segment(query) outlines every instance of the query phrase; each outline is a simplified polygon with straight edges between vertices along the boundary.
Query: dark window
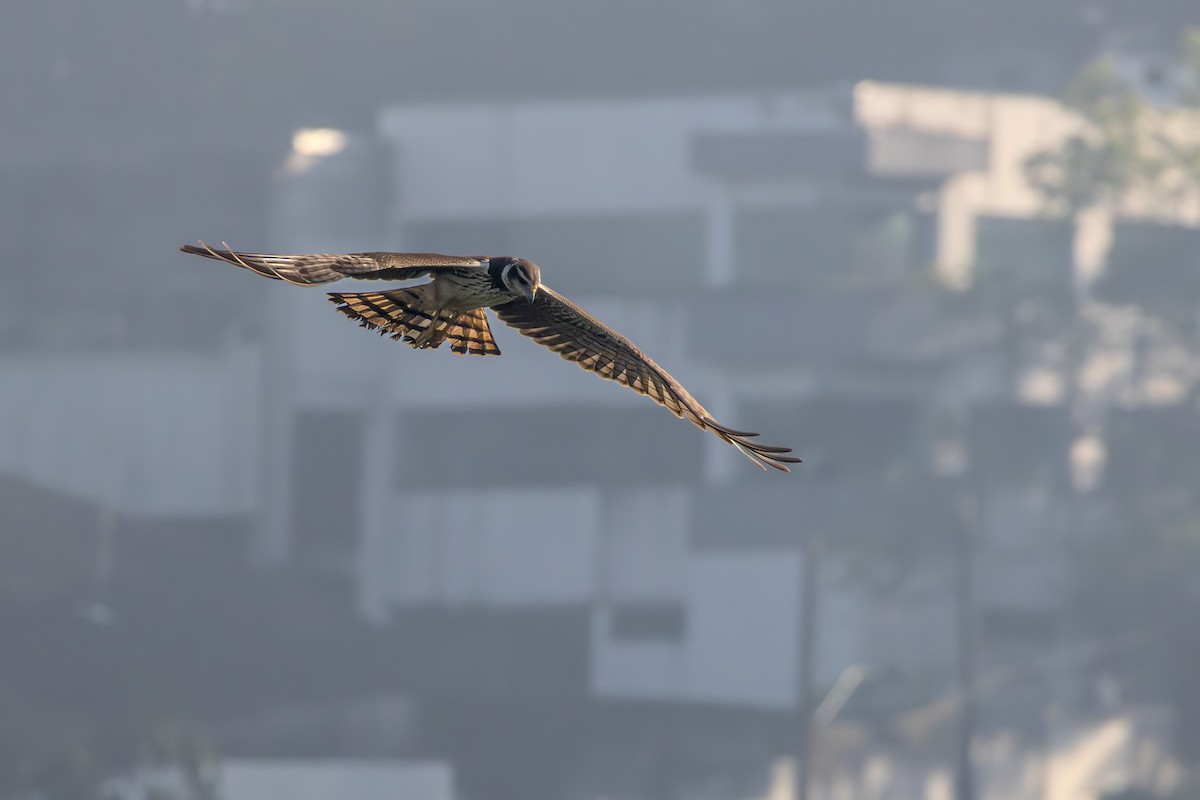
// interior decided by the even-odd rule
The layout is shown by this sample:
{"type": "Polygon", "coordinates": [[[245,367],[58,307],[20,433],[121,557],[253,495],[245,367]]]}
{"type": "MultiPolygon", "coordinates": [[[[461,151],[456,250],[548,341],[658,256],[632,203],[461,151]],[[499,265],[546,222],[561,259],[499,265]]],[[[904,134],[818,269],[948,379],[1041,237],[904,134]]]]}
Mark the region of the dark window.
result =
{"type": "Polygon", "coordinates": [[[897,531],[896,514],[886,506],[884,487],[874,482],[857,480],[847,481],[805,480],[801,486],[768,486],[761,482],[747,481],[734,486],[714,487],[693,494],[691,501],[691,544],[697,549],[742,551],[758,549],[795,548],[812,534],[836,532],[843,542],[850,536],[861,537],[875,531],[897,531]]]}
{"type": "Polygon", "coordinates": [[[1068,410],[1061,407],[1034,406],[1007,402],[991,402],[974,405],[970,415],[970,443],[972,466],[987,484],[1015,485],[1047,484],[1058,487],[1065,487],[1069,480],[1069,449],[1073,438],[1068,410]]]}
{"type": "Polygon", "coordinates": [[[428,411],[402,414],[397,455],[398,488],[425,487],[517,486],[604,484],[685,483],[696,481],[701,470],[703,437],[700,431],[656,407],[622,409],[590,406],[520,408],[516,409],[491,408],[477,411],[428,411]]]}
{"type": "Polygon", "coordinates": [[[907,209],[870,207],[806,206],[772,206],[761,208],[742,208],[735,212],[735,262],[739,276],[750,284],[806,287],[855,284],[887,277],[895,278],[924,267],[929,247],[931,219],[907,209]]]}
{"type": "Polygon", "coordinates": [[[1119,223],[1114,226],[1114,241],[1108,255],[1106,269],[1096,286],[1097,295],[1103,300],[1119,304],[1136,304],[1152,314],[1192,322],[1197,304],[1200,300],[1200,232],[1194,228],[1143,223],[1119,223]]]}
{"type": "Polygon", "coordinates": [[[1179,492],[1193,494],[1198,490],[1196,453],[1200,451],[1200,414],[1191,408],[1176,407],[1170,408],[1118,409],[1109,412],[1105,436],[1107,450],[1104,482],[1107,489],[1114,497],[1133,499],[1144,496],[1145,492],[1179,492]]]}
{"type": "Polygon", "coordinates": [[[352,557],[357,550],[360,530],[361,486],[364,422],[361,414],[353,412],[309,412],[297,414],[292,445],[292,527],[296,552],[303,558],[340,561],[352,557]]]}
{"type": "Polygon", "coordinates": [[[858,175],[863,171],[866,153],[866,141],[861,131],[845,130],[735,134],[700,134],[692,141],[692,163],[697,172],[732,181],[831,178],[842,178],[858,175]]]}
{"type": "Polygon", "coordinates": [[[1033,298],[1065,306],[1073,305],[1073,248],[1074,230],[1071,223],[1061,220],[1004,218],[981,216],[976,221],[976,260],[974,282],[975,290],[986,294],[1000,304],[1009,304],[1033,298]]]}
{"type": "Polygon", "coordinates": [[[447,221],[412,222],[404,225],[401,246],[406,250],[471,255],[515,255],[513,249],[512,224],[501,220],[466,219],[447,221]]]}
{"type": "Polygon", "coordinates": [[[1056,620],[1053,615],[1043,611],[1020,609],[986,609],[981,614],[981,626],[988,640],[1001,639],[1011,642],[1026,642],[1049,643],[1055,639],[1056,631],[1056,620]]]}
{"type": "Polygon", "coordinates": [[[0,267],[11,295],[22,297],[22,304],[8,304],[0,324],[0,342],[5,346],[68,345],[72,348],[133,347],[209,349],[227,342],[232,331],[246,330],[261,316],[260,289],[224,274],[198,259],[175,252],[179,245],[198,236],[223,237],[252,249],[261,245],[265,176],[269,166],[263,159],[189,152],[187,158],[166,157],[83,166],[45,166],[3,170],[0,176],[0,236],[8,256],[0,267]]]}
{"type": "Polygon", "coordinates": [[[804,460],[806,474],[817,474],[829,479],[881,477],[896,469],[911,470],[924,455],[921,450],[923,417],[917,403],[909,399],[845,395],[816,397],[787,402],[777,401],[743,402],[740,418],[753,421],[754,430],[770,432],[771,442],[786,443],[804,460]]]}
{"type": "Polygon", "coordinates": [[[685,632],[686,616],[684,608],[679,603],[657,602],[646,602],[642,603],[620,603],[613,606],[611,612],[611,638],[629,641],[640,641],[663,640],[678,641],[682,639],[685,632]]]}
{"type": "Polygon", "coordinates": [[[389,656],[375,660],[378,684],[404,686],[422,698],[452,699],[451,708],[473,708],[463,700],[495,702],[499,697],[513,703],[532,703],[540,720],[551,709],[567,707],[587,696],[591,610],[583,606],[555,606],[551,608],[431,608],[397,607],[392,610],[391,636],[377,636],[376,646],[390,646],[389,656]],[[554,704],[548,700],[570,701],[554,704]]]}

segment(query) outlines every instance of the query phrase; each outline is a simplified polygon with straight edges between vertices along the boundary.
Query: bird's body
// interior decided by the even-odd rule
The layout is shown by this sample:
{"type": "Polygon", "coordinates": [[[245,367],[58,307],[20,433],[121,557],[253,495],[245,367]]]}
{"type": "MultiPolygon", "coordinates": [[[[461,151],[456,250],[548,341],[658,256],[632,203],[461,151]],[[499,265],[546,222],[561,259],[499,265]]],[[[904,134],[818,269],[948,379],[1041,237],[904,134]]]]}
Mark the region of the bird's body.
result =
{"type": "Polygon", "coordinates": [[[433,304],[448,311],[464,312],[478,308],[487,308],[515,299],[510,292],[502,287],[495,286],[487,274],[473,273],[461,274],[448,273],[434,277],[430,284],[433,304]]]}
{"type": "Polygon", "coordinates": [[[402,280],[431,276],[429,283],[386,291],[329,294],[339,311],[365,326],[422,349],[434,349],[449,340],[452,352],[485,356],[501,354],[492,336],[485,310],[490,308],[503,322],[589,371],[633,389],[737,448],[761,468],[769,466],[784,472],[800,459],[786,455],[791,449],[758,444],[751,439],[758,434],[733,430],[715,422],[707,411],[679,383],[629,341],[541,283],[540,268],[526,259],[507,257],[467,257],[425,253],[279,254],[247,253],[211,248],[201,242],[201,247],[182,246],[183,251],[234,264],[267,277],[302,285],[319,285],[343,278],[402,280]]]}

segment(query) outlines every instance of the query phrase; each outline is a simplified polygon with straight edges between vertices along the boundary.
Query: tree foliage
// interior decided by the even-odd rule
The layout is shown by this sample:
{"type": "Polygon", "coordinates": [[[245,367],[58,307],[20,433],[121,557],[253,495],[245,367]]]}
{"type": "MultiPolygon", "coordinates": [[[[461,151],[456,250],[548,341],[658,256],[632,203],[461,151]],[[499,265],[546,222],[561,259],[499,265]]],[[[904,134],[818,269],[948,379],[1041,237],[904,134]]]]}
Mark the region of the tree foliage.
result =
{"type": "Polygon", "coordinates": [[[1110,59],[1101,59],[1086,66],[1067,88],[1063,98],[1064,105],[1079,115],[1083,130],[1064,141],[1060,146],[1035,153],[1026,163],[1027,179],[1053,209],[1072,214],[1096,205],[1116,202],[1139,182],[1146,165],[1142,156],[1141,125],[1147,106],[1142,97],[1119,78],[1110,59]]]}
{"type": "Polygon", "coordinates": [[[1178,104],[1160,108],[1120,74],[1113,58],[1104,57],[1087,64],[1065,89],[1061,102],[1078,117],[1079,131],[1058,145],[1035,153],[1025,163],[1027,180],[1042,196],[1050,210],[1072,216],[1095,206],[1123,212],[1136,195],[1139,215],[1175,217],[1180,203],[1200,201],[1200,137],[1196,136],[1195,126],[1187,124],[1187,117],[1200,112],[1200,83],[1193,77],[1200,74],[1200,27],[1184,33],[1177,59],[1181,74],[1194,76],[1180,85],[1178,104]]]}

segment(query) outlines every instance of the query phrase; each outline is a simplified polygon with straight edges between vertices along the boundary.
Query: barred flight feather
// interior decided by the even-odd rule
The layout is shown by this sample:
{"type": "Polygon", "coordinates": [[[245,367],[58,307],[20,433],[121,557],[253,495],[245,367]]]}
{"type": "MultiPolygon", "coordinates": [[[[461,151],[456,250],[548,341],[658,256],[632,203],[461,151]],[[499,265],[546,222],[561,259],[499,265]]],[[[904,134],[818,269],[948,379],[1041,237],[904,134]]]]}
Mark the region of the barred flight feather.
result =
{"type": "Polygon", "coordinates": [[[341,254],[285,254],[251,253],[213,248],[201,241],[199,246],[183,245],[181,251],[222,261],[254,272],[268,278],[303,285],[317,285],[331,282],[347,277],[384,280],[409,280],[440,272],[478,271],[484,262],[478,258],[425,253],[402,253],[372,252],[341,254]]]}
{"type": "MultiPolygon", "coordinates": [[[[402,340],[411,343],[434,322],[432,316],[420,307],[424,300],[422,290],[425,286],[386,292],[345,294],[332,292],[328,297],[343,314],[398,341],[402,340]]],[[[445,340],[451,341],[451,351],[460,354],[483,355],[500,355],[500,350],[494,341],[486,315],[481,308],[471,311],[439,318],[437,324],[445,328],[434,335],[424,347],[431,349],[438,347],[445,340]]]]}

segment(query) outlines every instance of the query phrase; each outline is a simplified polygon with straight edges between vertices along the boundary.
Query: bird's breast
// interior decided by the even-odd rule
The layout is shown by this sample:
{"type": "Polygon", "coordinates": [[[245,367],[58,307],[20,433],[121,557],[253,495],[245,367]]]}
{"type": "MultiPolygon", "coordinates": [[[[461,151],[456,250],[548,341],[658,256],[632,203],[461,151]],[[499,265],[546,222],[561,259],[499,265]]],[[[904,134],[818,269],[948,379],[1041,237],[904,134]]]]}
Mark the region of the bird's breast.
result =
{"type": "Polygon", "coordinates": [[[456,311],[466,311],[507,302],[514,297],[506,289],[494,287],[486,272],[479,275],[447,275],[439,276],[437,290],[438,301],[444,309],[456,311]]]}

